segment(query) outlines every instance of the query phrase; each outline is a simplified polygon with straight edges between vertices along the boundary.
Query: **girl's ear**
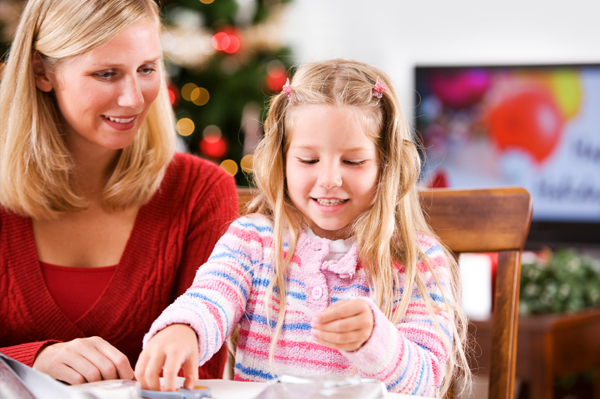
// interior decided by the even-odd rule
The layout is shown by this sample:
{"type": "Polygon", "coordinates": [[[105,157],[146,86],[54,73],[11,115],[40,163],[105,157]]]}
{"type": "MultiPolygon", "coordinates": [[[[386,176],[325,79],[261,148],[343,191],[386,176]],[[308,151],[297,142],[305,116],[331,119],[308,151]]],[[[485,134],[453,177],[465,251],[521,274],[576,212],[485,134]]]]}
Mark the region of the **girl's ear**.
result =
{"type": "Polygon", "coordinates": [[[42,60],[39,52],[35,51],[32,56],[32,63],[35,79],[36,87],[40,90],[45,92],[49,92],[53,90],[53,84],[45,67],[42,60]]]}

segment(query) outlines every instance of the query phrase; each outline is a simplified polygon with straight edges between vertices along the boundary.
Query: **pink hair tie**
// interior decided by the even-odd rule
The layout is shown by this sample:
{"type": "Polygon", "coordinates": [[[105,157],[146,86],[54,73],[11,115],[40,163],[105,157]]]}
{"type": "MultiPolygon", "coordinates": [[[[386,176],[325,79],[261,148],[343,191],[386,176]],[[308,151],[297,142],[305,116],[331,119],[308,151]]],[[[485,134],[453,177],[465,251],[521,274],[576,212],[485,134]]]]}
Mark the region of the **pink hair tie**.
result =
{"type": "Polygon", "coordinates": [[[372,90],[372,96],[381,99],[383,95],[383,93],[387,91],[381,80],[380,76],[377,76],[377,79],[375,84],[372,90]]]}
{"type": "Polygon", "coordinates": [[[291,96],[293,92],[293,86],[290,85],[289,77],[286,81],[286,82],[282,89],[282,93],[287,95],[289,101],[291,98],[291,96]]]}

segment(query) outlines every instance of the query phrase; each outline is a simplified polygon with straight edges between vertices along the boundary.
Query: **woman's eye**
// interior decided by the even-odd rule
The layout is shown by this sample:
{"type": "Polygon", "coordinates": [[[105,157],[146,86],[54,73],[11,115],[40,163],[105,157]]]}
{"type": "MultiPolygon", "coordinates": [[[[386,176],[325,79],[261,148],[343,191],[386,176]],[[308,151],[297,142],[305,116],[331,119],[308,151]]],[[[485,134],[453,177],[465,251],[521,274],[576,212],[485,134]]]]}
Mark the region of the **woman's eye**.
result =
{"type": "Polygon", "coordinates": [[[141,67],[140,72],[147,75],[151,74],[156,71],[154,68],[147,67],[149,68],[142,68],[141,67]]]}
{"type": "Polygon", "coordinates": [[[107,80],[111,78],[115,75],[116,75],[115,72],[111,71],[105,71],[103,72],[98,72],[93,75],[96,77],[102,79],[107,80]]]}

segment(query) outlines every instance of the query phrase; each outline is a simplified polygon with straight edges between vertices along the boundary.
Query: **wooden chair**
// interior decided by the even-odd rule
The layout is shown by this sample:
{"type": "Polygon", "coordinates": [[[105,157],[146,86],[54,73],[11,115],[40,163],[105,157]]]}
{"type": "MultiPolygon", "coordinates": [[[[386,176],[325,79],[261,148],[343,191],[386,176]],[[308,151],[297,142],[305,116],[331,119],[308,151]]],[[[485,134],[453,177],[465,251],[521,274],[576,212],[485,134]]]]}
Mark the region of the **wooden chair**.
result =
{"type": "MultiPolygon", "coordinates": [[[[494,189],[459,190],[451,189],[434,189],[421,192],[421,203],[430,225],[436,233],[454,254],[485,252],[499,252],[492,323],[492,340],[489,399],[512,399],[514,395],[516,348],[520,275],[520,257],[528,232],[532,214],[532,201],[528,192],[521,188],[498,188],[494,189]]],[[[253,198],[250,189],[238,189],[241,214],[245,209],[245,205],[253,198]]]]}
{"type": "Polygon", "coordinates": [[[521,188],[499,188],[468,190],[438,189],[421,192],[421,202],[430,225],[443,242],[457,255],[461,253],[499,252],[492,320],[492,339],[489,393],[489,399],[510,399],[514,397],[520,270],[520,257],[528,232],[532,214],[532,201],[528,192],[521,188]]]}

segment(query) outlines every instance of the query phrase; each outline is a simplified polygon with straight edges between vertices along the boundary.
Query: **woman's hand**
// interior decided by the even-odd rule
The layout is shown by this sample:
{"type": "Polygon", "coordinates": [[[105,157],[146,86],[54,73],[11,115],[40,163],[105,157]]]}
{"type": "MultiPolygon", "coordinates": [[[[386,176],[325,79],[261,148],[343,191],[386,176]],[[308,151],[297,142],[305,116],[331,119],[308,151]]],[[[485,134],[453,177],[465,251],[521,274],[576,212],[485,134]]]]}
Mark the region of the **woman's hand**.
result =
{"type": "Polygon", "coordinates": [[[133,379],[134,373],[127,357],[108,342],[99,337],[89,337],[47,346],[38,354],[33,364],[33,368],[49,375],[54,378],[74,385],[89,382],[112,379],[133,379]]]}
{"type": "Polygon", "coordinates": [[[311,322],[312,329],[311,333],[314,337],[315,341],[325,346],[335,349],[349,351],[354,351],[360,348],[370,337],[373,329],[374,321],[374,317],[371,309],[367,302],[358,298],[356,299],[339,301],[329,307],[322,312],[314,316],[311,322]]]}
{"type": "Polygon", "coordinates": [[[150,340],[141,354],[136,365],[135,374],[143,389],[161,390],[159,379],[160,372],[163,371],[164,391],[172,391],[176,390],[176,378],[180,369],[182,367],[185,379],[184,388],[193,389],[198,379],[198,365],[199,361],[198,346],[198,341],[195,331],[187,325],[181,324],[173,324],[160,331],[150,340]]]}

